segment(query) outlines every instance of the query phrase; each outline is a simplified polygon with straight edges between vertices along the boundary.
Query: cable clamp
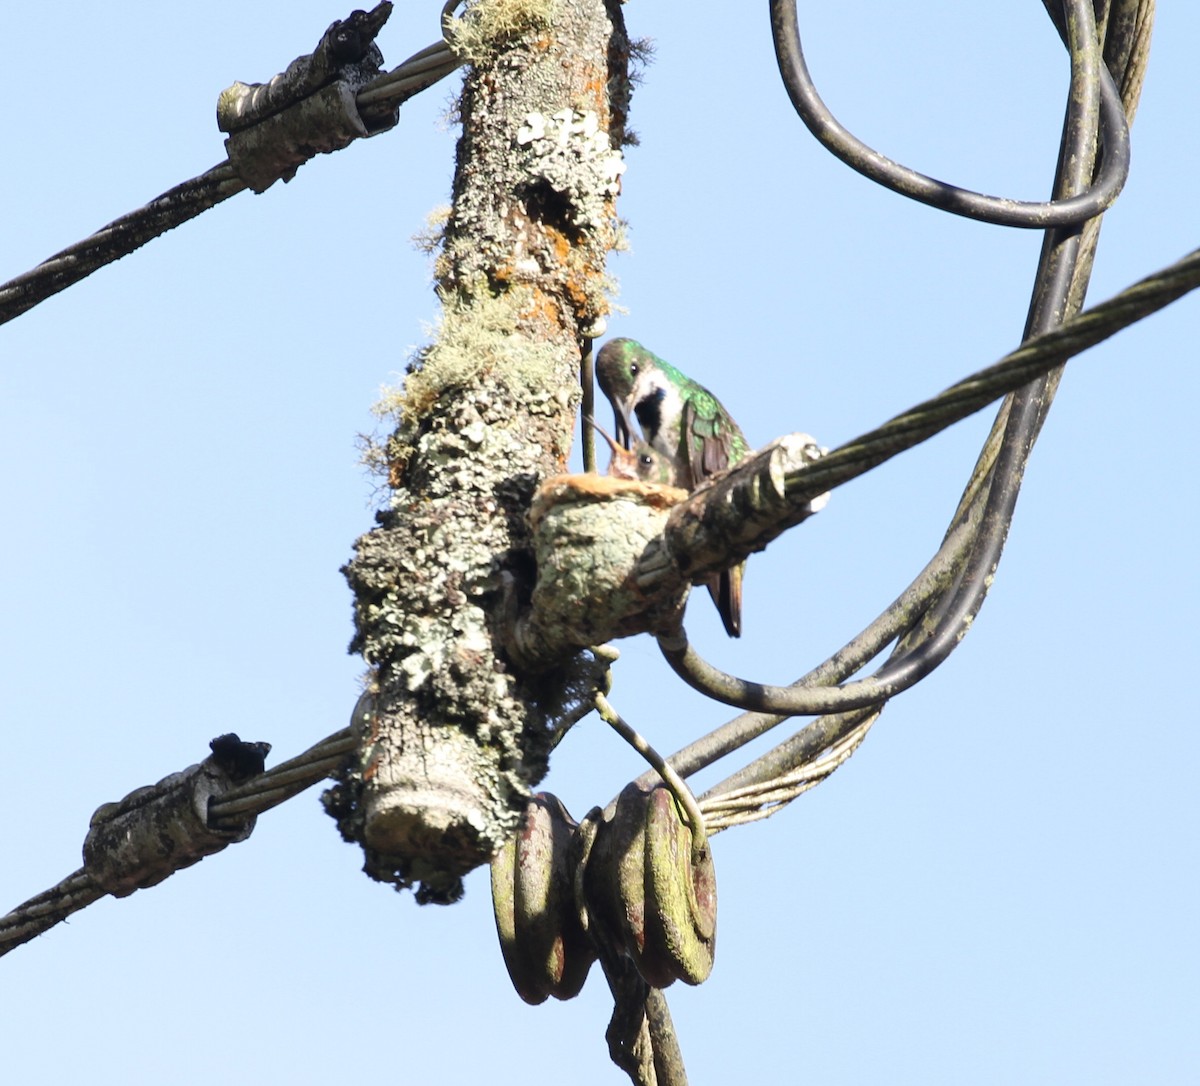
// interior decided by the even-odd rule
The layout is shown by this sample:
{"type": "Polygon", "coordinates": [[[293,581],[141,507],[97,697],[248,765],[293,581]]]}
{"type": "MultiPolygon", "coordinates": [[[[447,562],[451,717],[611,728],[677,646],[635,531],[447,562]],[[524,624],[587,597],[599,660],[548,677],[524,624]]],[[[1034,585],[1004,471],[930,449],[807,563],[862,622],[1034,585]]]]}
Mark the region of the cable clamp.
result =
{"type": "Polygon", "coordinates": [[[93,815],[83,849],[85,870],[100,888],[116,897],[125,897],[142,888],[152,887],[177,871],[250,836],[257,819],[251,814],[229,829],[214,829],[208,823],[209,802],[238,784],[262,772],[270,743],[241,741],[235,733],[214,739],[210,744],[213,753],[201,763],[166,777],[154,785],[137,789],[118,802],[103,804],[93,815]]]}
{"type": "Polygon", "coordinates": [[[369,12],[357,10],[346,19],[333,22],[312,53],[298,58],[266,84],[235,83],[220,94],[217,106],[218,128],[229,135],[225,142],[229,161],[246,184],[259,194],[278,180],[290,181],[300,166],[318,154],[338,151],[356,139],[375,135],[393,127],[398,121],[398,104],[374,104],[361,114],[355,100],[359,89],[379,77],[384,57],[373,41],[391,14],[392,4],[385,0],[369,12]]]}

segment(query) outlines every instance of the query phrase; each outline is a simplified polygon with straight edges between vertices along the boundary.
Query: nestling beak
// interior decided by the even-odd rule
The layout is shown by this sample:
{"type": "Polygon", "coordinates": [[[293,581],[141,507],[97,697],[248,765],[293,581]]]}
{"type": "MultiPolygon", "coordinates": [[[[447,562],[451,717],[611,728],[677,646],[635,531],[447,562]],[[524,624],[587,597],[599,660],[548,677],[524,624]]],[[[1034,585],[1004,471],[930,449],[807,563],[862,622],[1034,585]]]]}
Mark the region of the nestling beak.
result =
{"type": "Polygon", "coordinates": [[[584,416],[584,421],[588,425],[605,440],[614,456],[618,454],[619,450],[619,446],[609,433],[602,428],[591,416],[584,416]]]}

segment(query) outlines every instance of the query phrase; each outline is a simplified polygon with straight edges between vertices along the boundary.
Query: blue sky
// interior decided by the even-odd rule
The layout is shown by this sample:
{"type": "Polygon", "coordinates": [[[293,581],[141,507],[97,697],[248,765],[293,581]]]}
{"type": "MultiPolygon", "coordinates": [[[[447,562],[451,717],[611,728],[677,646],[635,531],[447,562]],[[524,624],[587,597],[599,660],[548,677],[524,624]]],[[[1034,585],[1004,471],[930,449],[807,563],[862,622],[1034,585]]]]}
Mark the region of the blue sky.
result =
{"type": "MultiPolygon", "coordinates": [[[[888,708],[862,749],[836,776],[771,820],[715,839],[721,930],[712,979],[669,995],[693,1084],[751,1079],[823,1083],[1186,1083],[1200,1067],[1195,695],[1196,487],[1192,470],[1199,300],[1191,297],[1071,363],[1029,468],[1004,561],[972,633],[943,667],[888,708]]],[[[454,79],[409,102],[393,132],[314,162],[261,197],[243,194],[0,329],[1,660],[0,905],[13,906],[74,870],[91,811],[200,758],[222,731],[271,742],[280,761],[346,723],[362,664],[347,655],[351,599],[338,569],[372,519],[373,485],[355,459],[380,384],[394,379],[435,314],[427,259],[409,241],[449,192],[455,133],[447,119],[454,79]]],[[[425,909],[364,877],[313,790],[261,818],[252,839],[127,900],[105,900],[0,961],[0,1065],[12,1081],[319,1083],[384,1061],[398,1081],[621,1083],[603,1047],[611,1000],[598,970],[575,1002],[527,1008],[510,989],[496,942],[485,870],[473,874],[459,906],[425,909]]],[[[884,192],[831,159],[791,113],[774,67],[765,11],[626,5],[629,30],[657,46],[630,118],[643,142],[630,150],[621,203],[633,249],[613,262],[627,313],[610,321],[718,392],[755,445],[798,429],[833,447],[999,357],[1018,342],[1039,245],[1037,235],[957,220],[884,192]]],[[[235,79],[264,80],[311,46],[342,9],[312,2],[241,4],[218,0],[201,8],[59,4],[53,28],[30,7],[0,13],[15,94],[0,169],[2,278],[14,274],[224,157],[213,116],[217,93],[235,79]]],[[[1068,65],[1041,6],[929,4],[919,10],[800,5],[810,65],[826,100],[852,130],[889,155],[943,179],[1005,195],[1041,199],[1052,178],[1068,65]]],[[[787,682],[840,646],[903,589],[937,545],[991,419],[988,411],[837,491],[827,509],[748,564],[742,641],[728,642],[701,592],[688,631],[710,660],[755,680],[787,682]]],[[[1090,297],[1096,302],[1197,246],[1194,56],[1200,10],[1178,3],[1161,10],[1124,194],[1105,221],[1090,297]]],[[[678,686],[646,638],[622,642],[612,702],[664,752],[729,715],[678,686]]],[[[545,784],[578,816],[642,770],[634,755],[591,716],[563,741],[545,784]]],[[[439,5],[399,6],[379,40],[390,65],[435,40],[439,5]]]]}

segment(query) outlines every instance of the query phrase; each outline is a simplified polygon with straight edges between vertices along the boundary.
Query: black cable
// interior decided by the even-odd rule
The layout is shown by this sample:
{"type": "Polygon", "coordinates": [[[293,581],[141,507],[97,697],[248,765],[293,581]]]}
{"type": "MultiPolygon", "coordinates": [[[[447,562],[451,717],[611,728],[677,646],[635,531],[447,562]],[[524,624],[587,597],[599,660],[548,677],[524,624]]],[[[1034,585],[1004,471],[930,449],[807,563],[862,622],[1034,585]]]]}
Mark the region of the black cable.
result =
{"type": "MultiPolygon", "coordinates": [[[[770,687],[727,676],[700,659],[682,639],[659,638],[660,647],[672,668],[692,686],[721,701],[763,714],[841,713],[877,705],[926,677],[952,653],[981,607],[1006,541],[1026,464],[1053,394],[1051,375],[1045,375],[1010,395],[1002,439],[985,488],[971,504],[983,500],[982,517],[954,585],[933,600],[917,630],[933,625],[931,632],[910,648],[902,638],[890,658],[872,677],[839,687],[770,687]]],[[[1048,230],[1043,245],[1025,329],[1025,339],[1048,331],[1062,323],[1078,269],[1082,224],[1076,223],[1048,230]]],[[[1097,99],[1091,88],[1082,87],[1070,96],[1053,190],[1057,194],[1081,192],[1093,175],[1093,164],[1088,150],[1096,124],[1097,99]]],[[[770,719],[730,721],[733,730],[745,733],[745,738],[728,737],[734,747],[774,725],[770,719]]],[[[761,765],[765,776],[779,772],[777,749],[734,775],[739,786],[754,778],[751,766],[761,765]]],[[[1080,44],[1098,50],[1093,29],[1074,23],[1080,44]]],[[[711,761],[688,747],[690,772],[711,761]]],[[[711,790],[717,793],[732,783],[732,778],[711,790]]],[[[773,28],[779,2],[772,0],[773,28]]],[[[786,0],[794,21],[794,0],[786,0]]],[[[1059,198],[1058,206],[1075,197],[1059,198]]]]}
{"type": "MultiPolygon", "coordinates": [[[[1104,151],[1102,167],[1092,188],[1075,196],[1046,202],[1019,201],[986,195],[949,185],[894,162],[859,140],[836,119],[820,97],[806,66],[799,35],[795,0],[770,0],[771,24],[779,69],[792,104],[813,135],[832,153],[850,167],[891,190],[945,211],[994,224],[1033,229],[1080,224],[1106,210],[1120,193],[1129,171],[1129,130],[1119,93],[1104,63],[1099,64],[1101,100],[1101,131],[1104,151]]],[[[1096,40],[1091,0],[1065,0],[1072,7],[1070,25],[1076,28],[1079,39],[1096,40]]],[[[1072,49],[1073,69],[1083,49],[1072,49]]]]}

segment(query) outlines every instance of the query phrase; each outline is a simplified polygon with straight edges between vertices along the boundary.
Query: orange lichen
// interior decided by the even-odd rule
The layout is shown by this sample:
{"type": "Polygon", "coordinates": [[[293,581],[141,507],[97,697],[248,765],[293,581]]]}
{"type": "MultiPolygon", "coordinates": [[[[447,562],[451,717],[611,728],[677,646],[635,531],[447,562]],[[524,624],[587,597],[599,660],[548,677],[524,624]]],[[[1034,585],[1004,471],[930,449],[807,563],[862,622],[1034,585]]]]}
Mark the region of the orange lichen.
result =
{"type": "Polygon", "coordinates": [[[563,324],[561,307],[557,299],[539,287],[534,287],[529,304],[521,312],[519,317],[523,320],[528,320],[536,325],[540,325],[552,328],[561,328],[563,324]]]}
{"type": "Polygon", "coordinates": [[[516,272],[514,259],[510,259],[500,262],[491,273],[492,280],[498,289],[506,286],[514,280],[516,272]]]}
{"type": "Polygon", "coordinates": [[[555,260],[561,265],[567,263],[572,253],[572,246],[570,241],[563,232],[552,226],[543,224],[543,230],[552,248],[555,260]]]}
{"type": "Polygon", "coordinates": [[[591,108],[599,115],[601,127],[607,129],[609,121],[609,101],[607,91],[608,80],[607,73],[598,73],[594,68],[588,70],[582,92],[583,97],[591,108]]]}
{"type": "MultiPolygon", "coordinates": [[[[381,733],[377,714],[371,712],[370,717],[369,735],[366,740],[366,744],[369,748],[374,746],[378,741],[381,733]]],[[[364,782],[369,781],[375,777],[379,770],[379,759],[377,755],[369,760],[362,772],[362,778],[364,782]]]]}

